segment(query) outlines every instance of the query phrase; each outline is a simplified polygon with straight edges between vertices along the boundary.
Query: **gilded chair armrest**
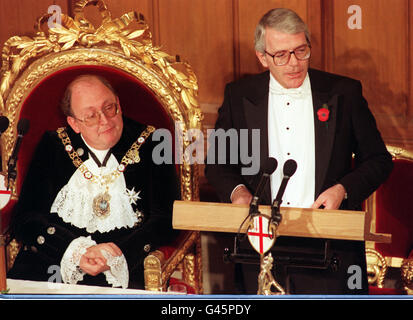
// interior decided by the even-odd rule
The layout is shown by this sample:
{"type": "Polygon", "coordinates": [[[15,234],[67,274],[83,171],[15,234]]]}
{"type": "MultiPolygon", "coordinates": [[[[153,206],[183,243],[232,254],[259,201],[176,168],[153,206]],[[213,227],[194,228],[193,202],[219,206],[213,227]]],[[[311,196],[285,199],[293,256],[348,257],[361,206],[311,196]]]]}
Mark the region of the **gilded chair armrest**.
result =
{"type": "Polygon", "coordinates": [[[194,288],[195,292],[199,293],[202,291],[201,286],[199,283],[201,278],[200,264],[195,261],[200,253],[200,237],[199,232],[192,231],[188,232],[185,231],[180,234],[174,243],[169,246],[163,246],[152,252],[144,259],[144,267],[145,290],[156,291],[166,291],[169,279],[174,272],[181,264],[183,267],[183,280],[190,286],[194,288]]]}
{"type": "Polygon", "coordinates": [[[407,294],[412,295],[413,293],[413,251],[411,251],[410,255],[405,259],[402,261],[400,269],[401,273],[401,276],[404,288],[405,289],[407,294]]]}
{"type": "Polygon", "coordinates": [[[162,267],[165,263],[165,257],[163,252],[157,250],[148,254],[148,255],[144,260],[144,272],[145,290],[154,291],[163,291],[162,274],[162,267]]]}
{"type": "Polygon", "coordinates": [[[386,261],[384,257],[376,250],[371,248],[367,248],[366,251],[367,268],[368,278],[369,285],[375,285],[379,288],[384,288],[384,280],[387,272],[388,266],[386,261]]]}

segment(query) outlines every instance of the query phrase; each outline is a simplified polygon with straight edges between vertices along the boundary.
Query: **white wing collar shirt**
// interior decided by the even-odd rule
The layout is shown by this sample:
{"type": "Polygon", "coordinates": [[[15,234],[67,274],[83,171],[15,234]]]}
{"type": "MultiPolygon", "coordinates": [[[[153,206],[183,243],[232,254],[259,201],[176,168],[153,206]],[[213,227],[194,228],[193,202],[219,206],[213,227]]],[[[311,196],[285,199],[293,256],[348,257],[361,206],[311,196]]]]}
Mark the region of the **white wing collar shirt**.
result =
{"type": "Polygon", "coordinates": [[[314,126],[314,117],[311,88],[310,80],[308,74],[300,88],[286,89],[279,84],[272,75],[270,75],[268,113],[268,128],[269,156],[277,159],[278,163],[278,169],[271,175],[271,190],[272,200],[274,200],[280,186],[283,176],[283,166],[286,160],[291,159],[297,161],[297,169],[294,175],[290,179],[286,188],[283,198],[282,206],[308,208],[314,203],[315,183],[315,149],[314,126]]]}

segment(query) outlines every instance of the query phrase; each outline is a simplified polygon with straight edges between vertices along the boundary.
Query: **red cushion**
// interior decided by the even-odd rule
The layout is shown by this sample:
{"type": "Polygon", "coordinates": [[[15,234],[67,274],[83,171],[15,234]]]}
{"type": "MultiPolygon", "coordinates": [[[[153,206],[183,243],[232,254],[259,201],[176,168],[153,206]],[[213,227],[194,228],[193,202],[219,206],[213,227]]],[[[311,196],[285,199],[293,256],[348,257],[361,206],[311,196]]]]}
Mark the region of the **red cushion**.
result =
{"type": "Polygon", "coordinates": [[[376,192],[377,199],[376,206],[376,232],[381,233],[392,233],[392,243],[388,244],[380,243],[376,243],[376,249],[384,256],[390,256],[403,258],[407,257],[413,247],[413,220],[412,216],[413,212],[413,161],[397,160],[392,161],[394,162],[394,168],[389,178],[376,192]]]}
{"type": "Polygon", "coordinates": [[[406,294],[401,290],[392,288],[380,288],[373,286],[369,286],[369,295],[402,295],[406,294]]]}
{"type": "Polygon", "coordinates": [[[163,253],[166,260],[170,258],[174,252],[176,248],[181,247],[182,245],[185,241],[189,231],[184,231],[186,232],[180,232],[178,236],[175,238],[173,242],[166,246],[159,248],[159,250],[163,253]]]}
{"type": "Polygon", "coordinates": [[[171,277],[169,280],[169,285],[176,284],[181,284],[185,286],[186,288],[186,293],[189,294],[195,294],[195,288],[191,287],[190,285],[183,281],[182,280],[171,277]]]}
{"type": "MultiPolygon", "coordinates": [[[[54,130],[61,126],[66,126],[66,119],[62,114],[59,107],[60,101],[68,84],[72,79],[81,74],[90,73],[98,74],[108,79],[111,83],[118,94],[123,114],[142,123],[152,125],[158,128],[168,128],[173,135],[174,124],[169,115],[163,107],[154,93],[145,85],[134,77],[123,71],[111,67],[101,66],[84,65],[71,67],[58,71],[45,78],[32,90],[23,103],[19,118],[27,118],[30,122],[30,129],[23,139],[18,157],[17,170],[18,168],[17,189],[19,192],[34,151],[44,132],[48,130],[54,130]]],[[[6,229],[10,221],[10,206],[2,210],[2,232],[6,229]]]]}

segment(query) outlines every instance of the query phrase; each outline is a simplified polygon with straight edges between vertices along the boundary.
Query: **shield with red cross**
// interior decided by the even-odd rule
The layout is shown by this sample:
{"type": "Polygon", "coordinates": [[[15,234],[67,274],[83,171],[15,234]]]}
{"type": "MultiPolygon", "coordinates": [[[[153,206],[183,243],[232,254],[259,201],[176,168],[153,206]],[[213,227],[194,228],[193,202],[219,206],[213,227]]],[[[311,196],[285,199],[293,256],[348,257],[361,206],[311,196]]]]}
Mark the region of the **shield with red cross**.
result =
{"type": "Polygon", "coordinates": [[[7,178],[2,174],[0,174],[0,209],[3,209],[7,204],[10,200],[11,196],[11,191],[7,189],[6,184],[7,178]]]}
{"type": "Polygon", "coordinates": [[[269,223],[269,218],[262,215],[258,215],[253,218],[248,229],[247,234],[250,243],[255,250],[261,255],[265,253],[272,248],[276,239],[275,231],[270,225],[270,228],[268,227],[269,223]]]}

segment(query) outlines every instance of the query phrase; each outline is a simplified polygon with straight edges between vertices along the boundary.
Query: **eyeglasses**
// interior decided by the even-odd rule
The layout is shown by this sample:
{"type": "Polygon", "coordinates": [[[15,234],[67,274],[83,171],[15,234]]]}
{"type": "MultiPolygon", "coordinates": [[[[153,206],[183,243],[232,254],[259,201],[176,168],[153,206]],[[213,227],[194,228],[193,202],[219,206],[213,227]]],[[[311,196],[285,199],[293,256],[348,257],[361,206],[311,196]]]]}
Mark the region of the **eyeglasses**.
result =
{"type": "Polygon", "coordinates": [[[91,114],[84,117],[84,119],[80,119],[75,117],[74,118],[88,126],[92,126],[97,125],[100,121],[102,113],[107,118],[112,118],[117,115],[119,111],[119,107],[118,103],[112,103],[103,107],[101,111],[96,111],[91,114]]]}
{"type": "Polygon", "coordinates": [[[286,65],[290,60],[292,54],[294,54],[297,60],[306,60],[310,58],[311,54],[311,46],[307,44],[300,46],[295,49],[291,51],[287,50],[279,51],[272,55],[266,51],[264,52],[267,54],[272,57],[275,65],[280,66],[286,65]]]}

